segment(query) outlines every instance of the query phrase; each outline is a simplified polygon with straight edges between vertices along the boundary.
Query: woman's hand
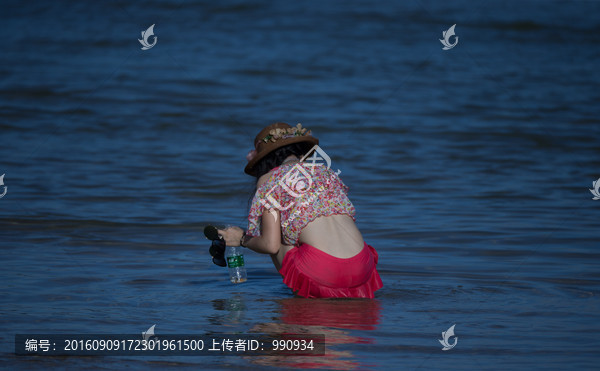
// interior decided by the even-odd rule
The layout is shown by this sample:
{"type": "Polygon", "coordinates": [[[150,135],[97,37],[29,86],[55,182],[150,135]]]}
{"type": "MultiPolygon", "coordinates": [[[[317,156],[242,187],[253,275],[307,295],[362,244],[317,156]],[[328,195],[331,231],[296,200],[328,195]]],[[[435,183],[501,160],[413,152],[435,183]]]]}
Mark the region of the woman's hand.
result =
{"type": "Polygon", "coordinates": [[[231,246],[233,247],[240,246],[240,241],[245,231],[241,228],[236,226],[232,226],[227,228],[223,230],[218,230],[218,232],[224,239],[227,246],[231,246]]]}

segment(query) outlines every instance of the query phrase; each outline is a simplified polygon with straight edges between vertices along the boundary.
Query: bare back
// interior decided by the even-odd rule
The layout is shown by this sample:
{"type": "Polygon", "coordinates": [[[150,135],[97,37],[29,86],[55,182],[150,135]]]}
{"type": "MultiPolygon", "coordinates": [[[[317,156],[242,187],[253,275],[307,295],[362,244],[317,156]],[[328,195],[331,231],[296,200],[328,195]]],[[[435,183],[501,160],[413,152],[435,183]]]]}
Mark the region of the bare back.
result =
{"type": "MultiPolygon", "coordinates": [[[[318,217],[303,228],[299,236],[299,242],[309,244],[322,251],[335,257],[344,259],[353,257],[363,250],[364,246],[364,240],[354,221],[351,216],[344,214],[333,215],[318,217]]],[[[279,270],[284,257],[287,252],[295,246],[282,245],[280,251],[276,254],[272,255],[273,261],[278,270],[279,270]]],[[[272,171],[258,178],[257,187],[259,187],[267,181],[272,171]]]]}
{"type": "Polygon", "coordinates": [[[330,215],[332,216],[321,217],[317,218],[306,226],[302,231],[300,235],[300,242],[309,244],[335,257],[342,258],[349,258],[354,256],[360,252],[364,246],[364,242],[361,234],[352,218],[348,215],[330,215]]]}

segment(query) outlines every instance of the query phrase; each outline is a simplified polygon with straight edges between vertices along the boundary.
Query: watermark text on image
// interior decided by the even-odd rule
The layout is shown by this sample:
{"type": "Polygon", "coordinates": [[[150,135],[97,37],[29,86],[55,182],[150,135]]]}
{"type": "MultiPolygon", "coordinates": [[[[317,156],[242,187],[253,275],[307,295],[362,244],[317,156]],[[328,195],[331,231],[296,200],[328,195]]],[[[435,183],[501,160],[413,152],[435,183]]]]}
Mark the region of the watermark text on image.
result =
{"type": "MultiPolygon", "coordinates": [[[[260,200],[261,204],[265,207],[277,222],[277,213],[275,209],[282,211],[287,210],[294,205],[294,201],[289,201],[291,202],[283,207],[271,194],[278,185],[287,193],[293,197],[298,198],[305,194],[312,186],[313,182],[311,175],[314,175],[315,166],[321,166],[326,164],[326,169],[330,169],[331,165],[331,159],[318,145],[314,145],[308,153],[301,158],[299,162],[292,167],[275,186],[268,191],[265,198],[260,200]],[[325,164],[321,163],[321,160],[325,161],[325,164]]],[[[342,172],[338,170],[334,175],[338,175],[342,172]]]]}

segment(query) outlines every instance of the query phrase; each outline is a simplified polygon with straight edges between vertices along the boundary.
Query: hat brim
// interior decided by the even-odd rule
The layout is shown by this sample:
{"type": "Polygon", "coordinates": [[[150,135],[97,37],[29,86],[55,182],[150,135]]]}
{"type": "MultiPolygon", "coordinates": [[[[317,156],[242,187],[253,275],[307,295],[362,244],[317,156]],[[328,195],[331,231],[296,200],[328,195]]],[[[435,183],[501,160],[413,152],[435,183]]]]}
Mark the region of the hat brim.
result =
{"type": "Polygon", "coordinates": [[[259,161],[272,152],[277,149],[290,144],[299,143],[305,142],[314,145],[318,145],[319,141],[318,139],[310,135],[304,135],[278,140],[277,142],[273,142],[267,143],[267,147],[263,150],[258,153],[251,161],[249,161],[244,170],[245,173],[252,176],[256,176],[256,170],[254,167],[259,161]],[[268,146],[270,144],[273,146],[268,146]]]}

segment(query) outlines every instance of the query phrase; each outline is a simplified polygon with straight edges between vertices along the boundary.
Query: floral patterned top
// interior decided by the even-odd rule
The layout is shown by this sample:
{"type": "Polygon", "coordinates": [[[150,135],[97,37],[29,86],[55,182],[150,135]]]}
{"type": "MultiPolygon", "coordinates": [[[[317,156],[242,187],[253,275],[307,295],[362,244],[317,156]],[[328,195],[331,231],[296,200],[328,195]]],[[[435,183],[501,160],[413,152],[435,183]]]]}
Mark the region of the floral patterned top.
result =
{"type": "Polygon", "coordinates": [[[296,245],[301,231],[305,226],[318,217],[339,214],[350,215],[355,221],[355,208],[347,196],[348,188],[341,180],[336,173],[322,165],[311,166],[305,162],[293,164],[285,164],[273,169],[268,180],[258,188],[252,202],[248,219],[248,228],[246,234],[250,236],[260,236],[263,210],[268,209],[275,218],[278,210],[281,217],[280,224],[284,245],[296,245]]]}

